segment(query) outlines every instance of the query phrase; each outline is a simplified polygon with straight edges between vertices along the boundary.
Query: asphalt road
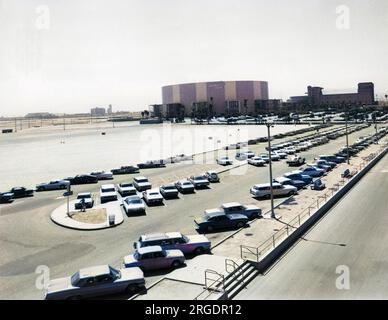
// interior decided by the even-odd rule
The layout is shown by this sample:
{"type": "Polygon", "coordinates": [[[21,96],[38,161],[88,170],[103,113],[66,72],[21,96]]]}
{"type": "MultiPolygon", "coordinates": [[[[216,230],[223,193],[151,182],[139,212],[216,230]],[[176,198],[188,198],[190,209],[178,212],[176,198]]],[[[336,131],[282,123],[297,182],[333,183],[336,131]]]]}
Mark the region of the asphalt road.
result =
{"type": "MultiPolygon", "coordinates": [[[[108,264],[118,267],[122,264],[122,258],[133,251],[133,243],[141,234],[153,232],[180,231],[187,234],[196,234],[193,222],[194,217],[202,214],[205,209],[216,207],[225,202],[237,201],[262,206],[262,202],[252,199],[248,190],[253,184],[268,182],[268,167],[258,168],[245,165],[245,169],[234,173],[227,172],[221,175],[221,183],[211,185],[211,190],[201,190],[192,195],[180,195],[180,199],[166,201],[164,206],[148,208],[146,216],[126,217],[124,223],[116,228],[97,231],[77,231],[63,228],[54,224],[49,218],[51,211],[64,202],[61,192],[38,193],[33,198],[17,200],[13,205],[0,205],[0,299],[40,299],[43,293],[35,287],[36,267],[43,264],[50,268],[50,278],[62,277],[73,273],[83,267],[102,264],[108,264]]],[[[311,149],[302,155],[311,161],[320,154],[332,153],[345,144],[345,137],[341,137],[328,144],[311,149]]],[[[177,169],[189,173],[192,167],[184,164],[177,167],[173,165],[163,169],[152,169],[144,173],[152,180],[162,172],[174,175],[177,169]]],[[[273,164],[274,178],[291,170],[284,161],[273,164]]],[[[350,142],[354,141],[361,135],[374,132],[372,127],[350,134],[350,142]]],[[[85,191],[98,191],[98,185],[75,186],[75,193],[85,191]]],[[[208,235],[213,244],[232,232],[228,231],[208,235]]],[[[265,143],[249,148],[258,152],[264,151],[265,143]]],[[[154,274],[147,278],[148,283],[157,279],[161,274],[154,274]]],[[[132,176],[125,176],[114,180],[114,184],[126,180],[132,176]]]]}
{"type": "Polygon", "coordinates": [[[388,156],[385,156],[345,197],[270,270],[266,274],[255,279],[235,298],[240,299],[388,299],[388,199],[387,195],[388,185],[388,156]]]}

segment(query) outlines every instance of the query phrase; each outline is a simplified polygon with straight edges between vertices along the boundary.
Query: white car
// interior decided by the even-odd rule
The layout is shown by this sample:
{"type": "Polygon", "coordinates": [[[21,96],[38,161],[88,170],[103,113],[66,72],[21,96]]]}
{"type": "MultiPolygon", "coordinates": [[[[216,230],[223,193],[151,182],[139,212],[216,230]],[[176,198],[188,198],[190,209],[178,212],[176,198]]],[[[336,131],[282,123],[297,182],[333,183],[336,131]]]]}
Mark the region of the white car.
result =
{"type": "Polygon", "coordinates": [[[57,181],[52,181],[48,183],[43,183],[36,186],[36,191],[42,191],[55,190],[66,189],[70,184],[70,182],[66,180],[55,180],[57,181]]]}
{"type": "Polygon", "coordinates": [[[200,188],[209,186],[209,180],[205,177],[207,176],[202,175],[200,176],[191,176],[188,180],[193,184],[195,188],[200,188]]]}
{"type": "Polygon", "coordinates": [[[131,195],[135,195],[136,193],[136,189],[132,183],[120,183],[119,185],[118,183],[117,189],[118,193],[123,197],[129,196],[131,195]]]}
{"type": "MultiPolygon", "coordinates": [[[[287,185],[283,185],[276,182],[272,184],[273,194],[275,196],[291,196],[297,193],[297,188],[293,186],[287,185]]],[[[269,199],[271,196],[271,188],[269,183],[265,183],[267,184],[258,184],[253,186],[250,190],[250,192],[254,197],[259,198],[265,198],[269,199]]]]}
{"type": "Polygon", "coordinates": [[[285,150],[286,153],[289,154],[295,154],[296,152],[296,151],[295,147],[286,147],[285,150]]]}
{"type": "Polygon", "coordinates": [[[251,151],[247,151],[243,152],[237,152],[235,158],[238,160],[246,160],[255,156],[255,154],[251,151]]]}
{"type": "Polygon", "coordinates": [[[145,201],[147,205],[155,205],[162,204],[164,199],[158,189],[148,189],[142,193],[144,201],[145,201]]]}
{"type": "Polygon", "coordinates": [[[113,174],[109,172],[110,173],[103,171],[98,171],[90,173],[90,175],[94,176],[99,180],[109,180],[113,179],[113,174]]]}
{"type": "Polygon", "coordinates": [[[143,176],[139,176],[134,178],[133,183],[134,186],[139,192],[147,190],[152,188],[152,186],[148,179],[149,178],[147,178],[143,176]]]}
{"type": "Polygon", "coordinates": [[[134,196],[129,196],[123,199],[122,202],[124,210],[127,214],[136,213],[145,213],[146,209],[145,208],[145,204],[143,200],[137,195],[132,195],[134,196]]]}
{"type": "Polygon", "coordinates": [[[250,164],[256,166],[265,166],[266,162],[263,158],[257,156],[249,159],[248,160],[248,164],[250,164]]]}
{"type": "Polygon", "coordinates": [[[225,166],[227,165],[231,165],[233,164],[233,160],[229,159],[231,158],[226,157],[222,157],[216,160],[217,164],[225,166]]]}
{"type": "Polygon", "coordinates": [[[282,150],[277,150],[279,151],[276,151],[273,153],[280,157],[280,159],[284,159],[287,158],[288,154],[282,150]]]}
{"type": "Polygon", "coordinates": [[[98,266],[81,269],[70,277],[55,279],[49,281],[45,294],[45,300],[63,300],[87,298],[123,292],[134,293],[141,288],[144,288],[145,282],[144,275],[141,269],[136,267],[117,270],[107,265],[101,265],[103,266],[98,266]]]}
{"type": "Polygon", "coordinates": [[[111,201],[116,201],[118,197],[117,194],[115,187],[113,184],[108,184],[106,185],[102,185],[100,189],[100,202],[103,203],[111,201]]]}

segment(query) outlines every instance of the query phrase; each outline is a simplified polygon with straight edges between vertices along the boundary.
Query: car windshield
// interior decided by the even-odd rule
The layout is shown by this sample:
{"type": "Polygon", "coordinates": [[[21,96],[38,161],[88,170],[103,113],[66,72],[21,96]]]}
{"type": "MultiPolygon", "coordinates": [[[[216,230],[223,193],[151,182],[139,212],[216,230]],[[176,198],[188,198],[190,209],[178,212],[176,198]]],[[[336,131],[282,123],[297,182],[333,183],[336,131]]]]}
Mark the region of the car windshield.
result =
{"type": "Polygon", "coordinates": [[[151,196],[156,196],[160,194],[157,192],[152,192],[148,194],[151,196]]]}
{"type": "Polygon", "coordinates": [[[197,176],[193,178],[196,180],[202,180],[206,178],[203,176],[197,176]]]}
{"type": "Polygon", "coordinates": [[[115,192],[115,189],[113,188],[105,188],[101,190],[103,193],[108,192],[115,192]]]}
{"type": "Polygon", "coordinates": [[[182,185],[187,186],[191,186],[191,184],[188,180],[187,182],[183,182],[182,185]]]}
{"type": "Polygon", "coordinates": [[[129,204],[140,204],[142,203],[141,199],[126,199],[126,202],[129,204]]]}
{"type": "Polygon", "coordinates": [[[137,182],[140,183],[145,183],[149,181],[146,179],[138,179],[137,182]]]}
{"type": "Polygon", "coordinates": [[[84,199],[91,198],[91,195],[87,194],[82,194],[84,195],[79,195],[78,194],[77,199],[84,199]]]}
{"type": "Polygon", "coordinates": [[[184,242],[188,243],[189,242],[189,238],[187,236],[183,235],[182,236],[183,240],[184,238],[184,242]]]}
{"type": "Polygon", "coordinates": [[[164,186],[163,189],[168,190],[175,190],[175,187],[173,186],[164,186]]]}
{"type": "Polygon", "coordinates": [[[108,267],[110,268],[110,274],[114,277],[112,278],[118,279],[122,276],[121,275],[120,271],[117,270],[112,267],[108,267]]]}
{"type": "Polygon", "coordinates": [[[78,272],[74,273],[71,277],[71,283],[73,286],[77,284],[80,278],[79,273],[80,272],[78,272]]]}
{"type": "Polygon", "coordinates": [[[132,187],[133,185],[129,183],[124,184],[126,183],[122,184],[121,183],[121,187],[132,187]]]}

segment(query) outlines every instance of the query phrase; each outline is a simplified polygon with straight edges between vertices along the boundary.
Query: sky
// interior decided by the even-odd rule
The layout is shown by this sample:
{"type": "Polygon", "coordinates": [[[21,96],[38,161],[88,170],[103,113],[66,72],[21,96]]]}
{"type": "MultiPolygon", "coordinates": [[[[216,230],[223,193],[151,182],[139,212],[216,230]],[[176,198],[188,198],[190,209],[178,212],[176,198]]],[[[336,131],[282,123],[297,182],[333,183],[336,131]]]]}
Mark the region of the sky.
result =
{"type": "Polygon", "coordinates": [[[149,104],[161,103],[161,86],[187,82],[230,80],[268,80],[270,97],[286,100],[291,96],[304,94],[308,85],[318,85],[329,91],[355,92],[358,82],[373,81],[379,98],[388,93],[388,37],[388,1],[382,0],[145,0],[0,0],[0,116],[17,116],[32,112],[72,113],[89,112],[91,107],[113,105],[114,110],[137,111],[147,109],[149,104]]]}

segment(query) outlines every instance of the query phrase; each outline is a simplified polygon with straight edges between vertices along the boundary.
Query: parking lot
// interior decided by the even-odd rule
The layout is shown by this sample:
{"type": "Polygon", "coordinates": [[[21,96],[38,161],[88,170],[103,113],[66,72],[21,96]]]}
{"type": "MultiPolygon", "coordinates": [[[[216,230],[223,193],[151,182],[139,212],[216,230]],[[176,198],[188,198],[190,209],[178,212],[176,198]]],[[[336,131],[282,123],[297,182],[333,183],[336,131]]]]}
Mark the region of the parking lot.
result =
{"type": "MultiPolygon", "coordinates": [[[[125,216],[125,222],[117,228],[90,232],[65,229],[53,224],[49,218],[51,212],[65,201],[61,191],[38,193],[34,197],[15,201],[13,204],[0,206],[1,255],[2,259],[0,267],[1,298],[24,298],[40,299],[43,293],[35,287],[35,270],[38,265],[47,265],[50,269],[50,277],[55,278],[68,275],[85,266],[108,264],[120,267],[123,257],[133,251],[132,244],[141,234],[170,231],[179,231],[186,234],[196,233],[193,221],[196,216],[200,216],[205,209],[214,208],[226,202],[236,201],[246,204],[254,204],[260,207],[268,207],[269,200],[260,201],[253,199],[249,193],[249,189],[253,184],[268,182],[268,167],[255,167],[246,165],[220,174],[221,182],[211,184],[209,189],[197,190],[195,194],[179,195],[179,199],[165,200],[164,205],[147,208],[145,216],[125,216]]],[[[183,163],[168,166],[162,169],[150,169],[142,171],[141,175],[147,176],[154,186],[175,181],[193,174],[198,174],[210,169],[221,168],[215,164],[197,164],[183,163]]],[[[313,162],[314,158],[321,154],[330,154],[345,145],[345,137],[341,137],[324,145],[318,146],[302,153],[307,162],[313,162]]],[[[287,166],[284,161],[273,162],[273,173],[276,177],[294,169],[287,166]]],[[[349,135],[349,144],[353,143],[359,136],[374,133],[374,128],[370,127],[349,135]]],[[[101,182],[97,185],[86,185],[74,187],[75,192],[98,192],[98,186],[105,182],[101,182]]],[[[206,235],[215,244],[234,231],[226,231],[206,235]]],[[[266,142],[248,147],[257,154],[265,151],[266,142]]],[[[136,175],[115,176],[114,184],[130,180],[136,175]]],[[[166,272],[150,274],[147,278],[148,285],[166,272]]],[[[232,150],[228,152],[231,157],[236,152],[232,150]]],[[[275,204],[282,200],[277,198],[275,204]]]]}

